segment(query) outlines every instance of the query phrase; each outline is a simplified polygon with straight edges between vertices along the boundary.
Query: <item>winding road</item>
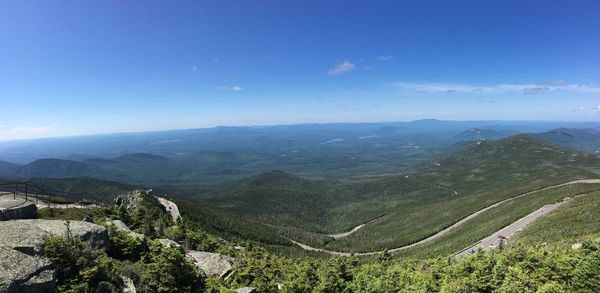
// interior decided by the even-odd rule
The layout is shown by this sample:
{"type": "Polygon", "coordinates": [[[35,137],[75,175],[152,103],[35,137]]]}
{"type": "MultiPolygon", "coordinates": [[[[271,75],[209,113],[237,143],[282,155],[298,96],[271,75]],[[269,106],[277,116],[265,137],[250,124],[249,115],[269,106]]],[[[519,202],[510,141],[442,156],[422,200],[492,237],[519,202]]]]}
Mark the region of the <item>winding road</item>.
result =
{"type": "Polygon", "coordinates": [[[562,201],[557,203],[546,205],[496,232],[455,254],[454,257],[460,257],[471,254],[480,249],[485,250],[489,250],[498,247],[501,241],[508,239],[528,225],[536,220],[540,217],[547,214],[573,199],[571,198],[566,198],[562,201]]]}
{"type": "MultiPolygon", "coordinates": [[[[547,190],[575,184],[600,184],[600,179],[584,179],[580,180],[576,180],[556,185],[545,187],[518,195],[501,201],[481,209],[469,215],[448,227],[432,235],[417,242],[408,245],[402,246],[387,250],[387,251],[391,253],[407,249],[436,239],[446,234],[459,226],[485,212],[502,204],[521,197],[535,193],[547,190]]],[[[379,251],[356,253],[333,251],[312,247],[298,242],[288,238],[288,240],[305,250],[310,251],[316,251],[338,256],[349,256],[353,255],[362,256],[374,255],[383,252],[383,250],[379,251]]],[[[538,210],[504,228],[508,228],[515,224],[520,230],[545,213],[542,213],[538,210]],[[530,220],[520,221],[526,218],[530,220]]],[[[349,232],[332,235],[345,235],[341,237],[347,236],[363,227],[359,225],[349,232]]],[[[491,237],[503,230],[501,230],[489,237],[491,237]]],[[[460,252],[469,251],[468,248],[460,252]]],[[[485,239],[476,243],[475,245],[485,240],[485,239]]],[[[560,204],[553,208],[553,209],[557,208],[560,204]]]]}
{"type": "Polygon", "coordinates": [[[327,236],[331,237],[337,240],[348,236],[352,234],[365,226],[368,223],[363,223],[346,232],[335,234],[327,234],[327,236]]]}

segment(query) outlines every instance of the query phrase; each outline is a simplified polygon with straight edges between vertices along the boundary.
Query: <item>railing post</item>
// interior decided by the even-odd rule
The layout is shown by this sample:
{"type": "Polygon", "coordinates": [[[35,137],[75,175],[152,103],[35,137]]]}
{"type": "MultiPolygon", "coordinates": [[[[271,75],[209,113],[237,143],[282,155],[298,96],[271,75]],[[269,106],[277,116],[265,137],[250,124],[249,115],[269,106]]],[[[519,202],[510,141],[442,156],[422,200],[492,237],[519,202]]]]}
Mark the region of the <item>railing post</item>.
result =
{"type": "Polygon", "coordinates": [[[15,183],[15,188],[13,194],[13,199],[16,200],[16,196],[18,187],[18,183],[15,183]]]}
{"type": "Polygon", "coordinates": [[[27,202],[28,200],[28,184],[26,181],[25,186],[25,198],[27,202]]]}

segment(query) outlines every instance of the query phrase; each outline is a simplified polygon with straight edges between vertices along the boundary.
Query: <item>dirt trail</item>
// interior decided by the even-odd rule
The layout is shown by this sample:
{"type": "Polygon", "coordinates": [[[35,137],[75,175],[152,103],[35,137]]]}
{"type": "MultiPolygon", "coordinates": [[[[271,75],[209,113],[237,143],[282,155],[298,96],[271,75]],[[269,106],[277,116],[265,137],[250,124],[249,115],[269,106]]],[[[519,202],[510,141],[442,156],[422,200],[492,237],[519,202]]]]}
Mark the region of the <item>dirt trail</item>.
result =
{"type": "MultiPolygon", "coordinates": [[[[576,180],[535,190],[518,195],[501,201],[479,210],[469,215],[448,227],[432,235],[417,242],[407,245],[387,250],[391,253],[407,249],[436,239],[446,234],[459,226],[483,213],[504,203],[524,196],[543,191],[574,184],[600,184],[600,179],[584,179],[582,180],[576,180]]],[[[381,253],[382,251],[355,253],[354,254],[346,252],[332,251],[319,248],[315,248],[298,242],[291,239],[288,239],[292,242],[305,250],[322,252],[339,256],[348,256],[353,255],[362,256],[373,255],[381,253]]]]}
{"type": "Polygon", "coordinates": [[[181,219],[181,215],[176,204],[169,200],[165,198],[155,196],[159,201],[161,205],[163,205],[171,216],[174,222],[176,222],[180,217],[181,219]]]}

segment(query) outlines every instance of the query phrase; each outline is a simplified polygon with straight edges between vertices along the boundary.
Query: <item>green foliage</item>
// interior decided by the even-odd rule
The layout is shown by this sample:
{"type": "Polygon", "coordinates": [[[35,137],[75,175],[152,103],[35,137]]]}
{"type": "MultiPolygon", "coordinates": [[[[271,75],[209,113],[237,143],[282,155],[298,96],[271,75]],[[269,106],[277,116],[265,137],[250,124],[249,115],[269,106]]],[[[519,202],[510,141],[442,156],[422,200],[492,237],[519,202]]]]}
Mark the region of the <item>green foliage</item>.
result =
{"type": "Polygon", "coordinates": [[[110,292],[116,290],[120,284],[120,280],[116,272],[112,259],[107,256],[102,251],[94,250],[88,245],[76,240],[70,240],[63,238],[51,238],[44,246],[45,255],[50,259],[57,269],[58,287],[58,292],[110,292]],[[103,290],[111,289],[107,291],[103,290]]]}
{"type": "Polygon", "coordinates": [[[37,211],[37,217],[41,219],[56,220],[81,220],[86,216],[90,215],[92,208],[38,208],[37,211]]]}
{"type": "MultiPolygon", "coordinates": [[[[360,252],[384,250],[413,243],[440,231],[470,214],[494,203],[531,191],[581,178],[595,178],[600,170],[600,158],[555,146],[524,135],[520,135],[500,140],[469,144],[463,149],[446,155],[435,160],[435,164],[427,163],[406,174],[341,181],[302,178],[278,171],[266,172],[231,184],[200,203],[188,200],[177,201],[182,212],[191,220],[210,232],[228,239],[237,238],[250,239],[273,245],[291,245],[284,237],[311,245],[337,251],[360,252]],[[364,222],[369,224],[349,237],[334,240],[325,234],[346,231],[364,222]]],[[[544,205],[557,200],[557,194],[540,194],[527,197],[521,201],[524,205],[513,210],[500,220],[486,218],[492,222],[483,223],[487,228],[477,230],[476,241],[488,235],[492,227],[506,225],[506,221],[515,220],[544,205]]]]}
{"type": "Polygon", "coordinates": [[[106,248],[107,254],[114,258],[121,260],[130,260],[134,261],[139,260],[146,251],[147,248],[144,241],[138,238],[129,236],[125,231],[119,231],[112,225],[108,227],[109,235],[109,242],[106,248]]]}
{"type": "Polygon", "coordinates": [[[215,236],[211,235],[196,227],[192,226],[192,224],[185,220],[183,220],[176,226],[169,229],[167,235],[170,239],[183,244],[184,249],[189,249],[202,251],[215,252],[220,248],[221,244],[219,240],[215,236]]]}
{"type": "Polygon", "coordinates": [[[250,249],[240,256],[239,267],[223,282],[209,281],[207,290],[222,290],[224,286],[228,288],[236,288],[246,286],[256,287],[260,292],[273,292],[277,290],[277,283],[281,284],[283,292],[599,292],[600,288],[600,243],[587,241],[581,249],[545,248],[526,246],[509,247],[502,251],[480,252],[457,260],[447,259],[428,259],[416,261],[412,260],[399,262],[383,261],[360,263],[354,258],[343,258],[335,257],[323,260],[308,258],[296,260],[274,256],[259,248],[250,249]]]}
{"type": "Polygon", "coordinates": [[[138,206],[133,212],[129,213],[122,207],[119,208],[119,216],[127,225],[131,230],[139,230],[148,237],[153,238],[164,237],[164,229],[157,229],[157,227],[165,227],[172,224],[172,219],[165,211],[163,206],[159,203],[157,199],[147,194],[142,194],[143,199],[138,206]]]}
{"type": "Polygon", "coordinates": [[[567,245],[583,240],[600,240],[600,218],[598,215],[598,208],[600,205],[600,192],[597,191],[584,194],[575,198],[564,206],[557,210],[533,223],[517,235],[516,242],[532,245],[538,245],[542,243],[557,243],[567,245]]]}
{"type": "MultiPolygon", "coordinates": [[[[135,188],[133,186],[117,182],[103,180],[87,177],[79,177],[77,178],[33,178],[31,181],[45,190],[54,194],[60,194],[69,195],[71,200],[78,200],[81,198],[85,200],[93,200],[105,203],[112,203],[116,195],[126,192],[135,188]]],[[[56,174],[50,173],[48,174],[51,175],[56,176],[56,174]]]]}
{"type": "Polygon", "coordinates": [[[141,292],[202,292],[204,287],[204,282],[203,278],[195,266],[187,261],[182,253],[178,249],[172,248],[163,248],[150,254],[149,259],[150,263],[146,265],[144,270],[141,275],[141,292]]]}

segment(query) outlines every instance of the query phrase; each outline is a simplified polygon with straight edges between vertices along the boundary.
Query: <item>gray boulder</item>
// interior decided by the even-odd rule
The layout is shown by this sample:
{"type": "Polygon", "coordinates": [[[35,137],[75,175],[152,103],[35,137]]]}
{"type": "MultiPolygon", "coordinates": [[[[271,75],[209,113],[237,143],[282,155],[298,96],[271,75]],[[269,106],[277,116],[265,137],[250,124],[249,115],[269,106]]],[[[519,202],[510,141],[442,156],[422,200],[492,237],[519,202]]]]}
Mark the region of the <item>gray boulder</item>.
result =
{"type": "Polygon", "coordinates": [[[32,202],[28,201],[27,202],[15,201],[8,201],[9,203],[6,201],[2,201],[3,205],[0,205],[0,221],[4,221],[18,219],[32,219],[36,217],[36,213],[37,209],[36,205],[32,202]],[[14,202],[13,204],[10,203],[14,202]]]}
{"type": "Polygon", "coordinates": [[[10,293],[15,292],[52,292],[55,284],[55,271],[50,261],[44,257],[36,255],[29,255],[7,247],[0,247],[0,292],[5,292],[10,293]]]}
{"type": "Polygon", "coordinates": [[[131,237],[137,238],[143,241],[145,240],[145,235],[143,234],[131,231],[125,223],[120,220],[110,220],[105,223],[109,226],[113,226],[118,230],[116,231],[121,231],[126,233],[131,237]]]}
{"type": "Polygon", "coordinates": [[[253,287],[242,287],[244,288],[239,288],[234,290],[235,293],[256,293],[257,291],[257,289],[253,287]]]}
{"type": "Polygon", "coordinates": [[[182,253],[183,251],[183,249],[181,245],[174,241],[170,239],[158,239],[159,243],[164,247],[173,247],[179,249],[182,253]]]}
{"type": "Polygon", "coordinates": [[[121,292],[124,293],[136,293],[136,288],[133,282],[130,278],[123,276],[121,276],[122,281],[123,283],[123,287],[121,288],[121,292]]]}
{"type": "Polygon", "coordinates": [[[47,240],[53,237],[66,237],[71,236],[87,243],[94,248],[104,247],[108,242],[108,235],[107,230],[103,227],[92,223],[76,221],[52,220],[33,219],[29,220],[22,220],[4,221],[0,222],[0,247],[8,247],[30,255],[39,254],[47,240]]]}
{"type": "Polygon", "coordinates": [[[145,196],[148,196],[150,191],[146,190],[135,190],[126,194],[120,195],[114,200],[116,206],[124,207],[129,212],[131,212],[138,208],[144,199],[145,196]]]}
{"type": "Polygon", "coordinates": [[[43,246],[51,237],[72,237],[88,243],[95,248],[104,247],[108,242],[108,233],[104,227],[91,223],[76,221],[50,220],[34,219],[32,220],[16,220],[0,222],[0,292],[52,292],[55,284],[55,271],[49,259],[43,256],[43,246]]]}
{"type": "Polygon", "coordinates": [[[189,250],[186,255],[199,269],[203,271],[206,276],[217,276],[221,278],[225,278],[233,269],[233,264],[235,260],[231,257],[224,255],[216,253],[205,252],[189,250]]]}

